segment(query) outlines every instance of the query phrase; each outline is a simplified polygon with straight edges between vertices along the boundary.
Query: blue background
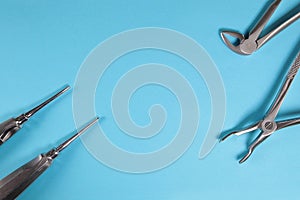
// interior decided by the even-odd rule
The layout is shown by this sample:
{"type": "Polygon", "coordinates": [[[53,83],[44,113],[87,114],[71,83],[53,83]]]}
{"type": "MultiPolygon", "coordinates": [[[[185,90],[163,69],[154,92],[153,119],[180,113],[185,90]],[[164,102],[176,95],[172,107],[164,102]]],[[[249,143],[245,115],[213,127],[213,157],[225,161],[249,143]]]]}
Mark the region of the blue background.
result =
{"type": "MultiPolygon", "coordinates": [[[[224,130],[246,125],[261,119],[268,108],[282,79],[299,47],[299,21],[268,42],[262,49],[248,57],[236,55],[225,46],[218,35],[219,29],[230,28],[245,33],[269,1],[252,0],[202,1],[130,1],[57,1],[17,1],[13,0],[0,2],[0,49],[1,121],[19,114],[47,97],[66,83],[73,85],[80,66],[87,55],[97,44],[113,35],[126,30],[144,27],[162,27],[176,30],[193,38],[206,49],[218,67],[223,79],[227,97],[227,111],[224,130]]],[[[51,168],[44,174],[21,195],[19,199],[202,199],[266,199],[299,199],[300,163],[299,154],[300,126],[284,129],[276,133],[260,146],[246,163],[239,165],[236,160],[246,149],[248,143],[252,136],[234,137],[216,147],[204,160],[198,160],[198,154],[210,117],[210,98],[202,78],[194,75],[193,70],[186,69],[183,73],[190,80],[199,100],[201,112],[200,130],[191,147],[176,163],[162,170],[152,173],[136,175],[124,173],[110,169],[93,158],[86,150],[79,140],[57,158],[51,168]]],[[[72,97],[70,92],[31,119],[19,133],[0,148],[0,177],[3,177],[38,154],[46,151],[56,145],[75,129],[72,113],[72,97]]],[[[159,100],[163,104],[174,99],[172,95],[160,88],[150,86],[135,94],[130,104],[133,119],[142,124],[148,123],[144,108],[159,100]],[[147,101],[145,107],[140,100],[149,92],[149,97],[156,93],[161,94],[160,98],[147,101]]],[[[300,110],[300,77],[297,77],[279,114],[284,117],[297,116],[300,110]]],[[[156,52],[140,52],[124,61],[129,69],[139,63],[163,60],[164,55],[156,52]]],[[[271,24],[299,4],[299,0],[284,0],[272,18],[271,24]]],[[[141,148],[132,141],[115,142],[133,151],[150,151],[156,148],[158,143],[145,145],[148,149],[141,148]]],[[[178,126],[178,104],[170,115],[166,129],[175,131],[178,126]]],[[[102,112],[100,103],[96,105],[98,115],[109,115],[110,104],[102,112]]],[[[114,125],[109,116],[101,125],[107,130],[114,125]]],[[[167,135],[158,142],[165,144],[171,136],[167,135]]],[[[174,59],[169,65],[177,67],[174,59]]],[[[102,99],[99,92],[96,99],[102,99]]],[[[112,135],[111,140],[118,139],[112,135]]],[[[107,87],[101,84],[102,89],[107,87]]]]}

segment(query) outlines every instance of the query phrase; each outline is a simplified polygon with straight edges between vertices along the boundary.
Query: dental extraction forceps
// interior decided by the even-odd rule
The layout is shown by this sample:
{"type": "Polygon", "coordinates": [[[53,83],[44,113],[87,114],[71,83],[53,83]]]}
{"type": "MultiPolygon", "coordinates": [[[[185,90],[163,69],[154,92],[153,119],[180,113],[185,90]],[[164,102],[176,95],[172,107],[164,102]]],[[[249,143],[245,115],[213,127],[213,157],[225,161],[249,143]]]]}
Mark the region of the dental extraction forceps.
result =
{"type": "Polygon", "coordinates": [[[53,161],[59,154],[62,151],[72,143],[76,139],[96,123],[99,119],[98,117],[91,122],[85,127],[77,133],[56,148],[55,148],[44,154],[41,154],[26,164],[16,170],[1,180],[0,181],[0,200],[11,200],[16,198],[32,183],[47,169],[50,167],[53,161]]]}
{"type": "Polygon", "coordinates": [[[14,135],[17,131],[21,129],[23,124],[27,121],[36,113],[48,104],[70,89],[70,86],[66,86],[66,87],[56,94],[41,104],[29,111],[15,118],[8,119],[8,120],[0,124],[0,145],[1,145],[14,135]]]}
{"type": "Polygon", "coordinates": [[[242,163],[248,159],[256,147],[276,131],[280,130],[280,129],[295,125],[300,124],[300,118],[293,119],[281,121],[275,121],[275,119],[283,102],[286,95],[300,67],[300,51],[297,56],[286,77],[286,79],[279,92],[272,106],[267,114],[264,119],[245,129],[239,131],[233,132],[222,138],[221,141],[223,141],[230,136],[235,135],[239,136],[259,129],[262,130],[260,134],[250,146],[248,149],[248,153],[238,162],[242,163]]]}
{"type": "Polygon", "coordinates": [[[259,38],[264,28],[271,17],[279,5],[281,1],[282,0],[275,0],[267,10],[266,12],[249,34],[247,38],[243,35],[237,32],[233,31],[222,31],[221,33],[221,37],[225,44],[233,51],[239,54],[244,55],[250,55],[261,47],[268,41],[273,37],[291,24],[296,21],[300,18],[300,11],[299,11],[293,16],[284,22],[276,28],[264,36],[260,38],[259,38]],[[232,44],[226,36],[226,34],[227,34],[238,39],[240,44],[236,45],[232,44]]]}

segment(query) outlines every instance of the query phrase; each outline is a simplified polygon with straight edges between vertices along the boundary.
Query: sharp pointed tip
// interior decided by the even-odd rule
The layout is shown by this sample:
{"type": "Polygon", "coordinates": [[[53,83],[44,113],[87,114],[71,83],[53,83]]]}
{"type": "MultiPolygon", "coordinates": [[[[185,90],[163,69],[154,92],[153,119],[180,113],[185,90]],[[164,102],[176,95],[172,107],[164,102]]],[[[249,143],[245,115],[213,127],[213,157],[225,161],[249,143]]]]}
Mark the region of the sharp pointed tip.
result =
{"type": "Polygon", "coordinates": [[[40,110],[46,106],[51,102],[53,101],[63,94],[71,88],[68,84],[67,86],[66,86],[61,90],[51,97],[49,98],[39,105],[35,107],[29,111],[24,114],[24,115],[28,120],[31,117],[40,110]]]}
{"type": "Polygon", "coordinates": [[[65,92],[71,89],[71,86],[67,84],[66,84],[64,88],[64,89],[61,90],[64,92],[65,92]]]}
{"type": "Polygon", "coordinates": [[[222,138],[218,141],[220,142],[223,142],[224,141],[229,137],[235,134],[235,132],[233,132],[231,133],[226,135],[222,138]]]}
{"type": "Polygon", "coordinates": [[[245,159],[241,159],[239,162],[239,164],[241,164],[245,162],[247,160],[245,159]]]}
{"type": "Polygon", "coordinates": [[[224,141],[233,134],[229,134],[227,135],[220,139],[222,140],[220,141],[224,141]]]}
{"type": "Polygon", "coordinates": [[[239,162],[241,165],[243,163],[251,156],[252,152],[250,149],[248,152],[239,162]]]}
{"type": "Polygon", "coordinates": [[[99,121],[100,119],[100,117],[96,117],[94,120],[95,123],[99,121]]]}
{"type": "Polygon", "coordinates": [[[230,34],[230,32],[225,30],[221,31],[220,30],[220,34],[224,36],[227,34],[230,34]]]}
{"type": "Polygon", "coordinates": [[[229,42],[228,37],[227,39],[226,35],[234,36],[235,34],[235,33],[228,31],[224,31],[224,30],[220,32],[220,35],[222,39],[225,43],[229,42]]]}
{"type": "Polygon", "coordinates": [[[239,54],[243,55],[245,54],[241,51],[240,47],[240,44],[236,45],[232,43],[226,35],[228,35],[235,38],[240,40],[240,43],[246,38],[241,34],[237,32],[231,31],[222,31],[220,32],[221,38],[223,41],[227,46],[229,48],[233,51],[239,54]]]}
{"type": "Polygon", "coordinates": [[[221,31],[220,34],[220,36],[224,43],[226,43],[227,42],[225,34],[227,33],[225,31],[221,31]]]}
{"type": "Polygon", "coordinates": [[[94,118],[95,119],[91,121],[90,125],[93,125],[97,123],[100,119],[100,117],[96,116],[98,117],[94,118]]]}
{"type": "Polygon", "coordinates": [[[94,120],[92,121],[96,121],[100,119],[100,117],[99,116],[95,116],[94,120]]]}

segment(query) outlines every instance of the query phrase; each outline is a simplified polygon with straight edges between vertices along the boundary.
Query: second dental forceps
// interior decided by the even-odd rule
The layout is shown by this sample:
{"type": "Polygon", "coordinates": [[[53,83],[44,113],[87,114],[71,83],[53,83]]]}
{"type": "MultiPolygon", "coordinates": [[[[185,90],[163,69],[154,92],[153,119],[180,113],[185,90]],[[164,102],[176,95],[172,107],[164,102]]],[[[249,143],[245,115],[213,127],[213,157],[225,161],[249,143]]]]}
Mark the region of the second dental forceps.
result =
{"type": "Polygon", "coordinates": [[[0,145],[1,145],[14,135],[17,131],[21,129],[23,124],[27,121],[36,113],[48,104],[70,89],[70,86],[66,86],[66,87],[50,98],[41,104],[29,111],[15,118],[8,119],[8,120],[1,123],[0,124],[0,145]]]}
{"type": "Polygon", "coordinates": [[[238,136],[260,129],[261,131],[260,135],[256,139],[250,146],[247,154],[238,162],[242,163],[248,159],[256,147],[276,131],[281,129],[287,127],[295,125],[300,124],[300,118],[293,119],[281,121],[275,121],[275,119],[283,102],[286,95],[300,67],[300,51],[297,56],[286,77],[286,79],[279,92],[272,106],[263,120],[260,121],[243,130],[233,132],[222,138],[221,141],[225,140],[227,138],[232,135],[236,135],[238,136]]]}
{"type": "Polygon", "coordinates": [[[0,200],[11,200],[16,198],[32,183],[45,171],[50,167],[53,161],[59,154],[62,151],[81,135],[85,132],[97,122],[99,119],[98,117],[91,122],[81,130],[70,138],[57,147],[44,154],[38,156],[29,162],[13,172],[0,181],[0,200]]]}
{"type": "Polygon", "coordinates": [[[282,0],[275,0],[267,10],[263,16],[249,34],[250,35],[246,38],[244,35],[234,31],[222,31],[221,33],[221,37],[226,45],[233,51],[239,54],[244,55],[250,55],[261,47],[268,41],[273,37],[291,24],[296,21],[300,18],[300,11],[299,11],[293,16],[284,22],[276,28],[264,36],[260,38],[259,38],[264,28],[271,17],[279,5],[281,1],[282,0]],[[238,39],[239,39],[239,44],[237,45],[232,44],[226,36],[226,34],[227,34],[238,39]]]}

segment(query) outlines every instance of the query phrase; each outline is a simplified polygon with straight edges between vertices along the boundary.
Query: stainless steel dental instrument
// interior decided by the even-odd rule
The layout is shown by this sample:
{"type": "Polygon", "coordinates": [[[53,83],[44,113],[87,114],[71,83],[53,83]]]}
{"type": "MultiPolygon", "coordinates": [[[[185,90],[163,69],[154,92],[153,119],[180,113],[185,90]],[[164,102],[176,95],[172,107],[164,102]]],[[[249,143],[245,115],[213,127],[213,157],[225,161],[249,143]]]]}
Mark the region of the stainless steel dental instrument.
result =
{"type": "Polygon", "coordinates": [[[21,129],[23,124],[27,121],[36,113],[48,104],[70,89],[70,86],[66,86],[66,87],[50,98],[41,104],[29,111],[15,118],[8,119],[8,120],[1,123],[0,126],[0,145],[1,145],[14,135],[17,131],[21,129]]]}
{"type": "Polygon", "coordinates": [[[85,127],[77,133],[57,147],[47,152],[48,153],[41,154],[26,164],[16,170],[9,175],[4,178],[0,181],[0,200],[11,200],[16,198],[32,183],[47,169],[50,167],[53,161],[59,154],[62,151],[72,143],[76,139],[96,123],[99,119],[98,117],[91,122],[85,127]]]}
{"type": "Polygon", "coordinates": [[[292,119],[281,121],[274,121],[277,115],[287,93],[300,67],[300,51],[297,56],[286,77],[286,79],[279,92],[274,102],[264,119],[254,124],[243,130],[233,132],[222,138],[221,141],[225,140],[227,138],[232,135],[236,135],[239,136],[259,129],[262,130],[260,134],[250,146],[248,149],[248,153],[239,161],[242,163],[248,159],[253,152],[255,148],[276,131],[281,129],[287,127],[295,125],[300,124],[300,118],[292,119]]]}
{"type": "Polygon", "coordinates": [[[285,21],[276,28],[262,37],[260,37],[261,34],[264,28],[271,17],[279,5],[281,1],[282,0],[275,0],[267,10],[263,16],[256,25],[250,32],[248,37],[245,37],[244,35],[234,31],[222,31],[221,33],[221,37],[225,44],[233,51],[239,54],[244,55],[250,55],[261,47],[268,41],[273,37],[291,24],[296,21],[300,18],[300,12],[299,10],[296,14],[285,21]],[[232,44],[228,38],[226,37],[226,33],[227,34],[238,39],[239,43],[236,45],[232,44]]]}

